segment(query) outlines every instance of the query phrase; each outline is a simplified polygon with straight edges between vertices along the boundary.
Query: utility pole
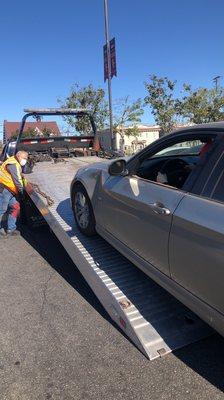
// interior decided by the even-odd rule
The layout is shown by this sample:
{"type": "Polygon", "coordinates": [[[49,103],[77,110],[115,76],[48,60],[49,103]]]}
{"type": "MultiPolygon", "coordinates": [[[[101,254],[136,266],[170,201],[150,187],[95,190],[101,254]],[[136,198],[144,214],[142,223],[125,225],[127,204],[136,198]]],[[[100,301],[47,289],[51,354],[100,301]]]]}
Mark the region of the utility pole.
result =
{"type": "Polygon", "coordinates": [[[113,130],[113,121],[112,104],[112,100],[111,79],[111,56],[110,47],[109,28],[108,7],[108,0],[104,0],[104,7],[105,27],[105,32],[107,51],[107,58],[108,78],[108,88],[109,106],[110,126],[111,146],[111,147],[114,151],[116,146],[115,142],[115,138],[113,130]]]}
{"type": "Polygon", "coordinates": [[[220,80],[221,76],[217,76],[213,78],[213,81],[215,84],[216,93],[218,90],[218,84],[220,80]]]}

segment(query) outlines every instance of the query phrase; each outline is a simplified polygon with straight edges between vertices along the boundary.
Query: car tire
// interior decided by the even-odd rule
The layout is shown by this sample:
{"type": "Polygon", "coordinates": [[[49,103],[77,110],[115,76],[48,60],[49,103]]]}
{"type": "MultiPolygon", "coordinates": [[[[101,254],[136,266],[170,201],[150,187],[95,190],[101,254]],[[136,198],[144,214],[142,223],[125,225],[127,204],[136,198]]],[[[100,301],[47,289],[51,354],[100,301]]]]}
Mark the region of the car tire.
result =
{"type": "Polygon", "coordinates": [[[87,193],[85,189],[82,184],[76,183],[73,188],[72,193],[72,207],[74,215],[75,220],[78,228],[80,232],[87,236],[92,236],[96,235],[95,227],[96,223],[94,214],[91,202],[87,193]]]}

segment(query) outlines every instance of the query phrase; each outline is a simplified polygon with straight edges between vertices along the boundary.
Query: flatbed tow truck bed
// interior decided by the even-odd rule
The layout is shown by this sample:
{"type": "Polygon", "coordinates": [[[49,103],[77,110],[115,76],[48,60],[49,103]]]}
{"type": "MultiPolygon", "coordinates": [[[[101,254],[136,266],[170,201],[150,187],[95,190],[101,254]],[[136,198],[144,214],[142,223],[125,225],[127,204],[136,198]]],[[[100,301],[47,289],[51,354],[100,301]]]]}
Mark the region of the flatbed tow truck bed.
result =
{"type": "Polygon", "coordinates": [[[204,323],[193,313],[137,268],[103,239],[98,236],[90,238],[83,236],[76,227],[70,203],[70,184],[78,168],[83,165],[96,161],[101,161],[96,157],[81,157],[57,164],[46,162],[36,164],[33,173],[27,176],[29,181],[38,185],[40,189],[55,202],[52,206],[48,207],[44,198],[36,192],[30,195],[32,200],[81,273],[110,316],[145,356],[151,360],[161,356],[212,334],[213,330],[204,323]]]}

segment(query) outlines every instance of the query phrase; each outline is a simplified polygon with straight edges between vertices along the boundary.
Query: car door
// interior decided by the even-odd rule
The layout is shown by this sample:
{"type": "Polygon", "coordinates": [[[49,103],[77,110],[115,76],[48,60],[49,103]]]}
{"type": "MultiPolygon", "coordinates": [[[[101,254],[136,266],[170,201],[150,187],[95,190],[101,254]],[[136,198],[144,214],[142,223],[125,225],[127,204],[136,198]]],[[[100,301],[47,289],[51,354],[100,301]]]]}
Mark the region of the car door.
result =
{"type": "MultiPolygon", "coordinates": [[[[168,260],[168,240],[170,232],[173,213],[186,193],[185,191],[163,184],[156,182],[156,168],[164,163],[164,151],[177,150],[177,146],[187,144],[190,150],[195,147],[200,138],[205,137],[204,131],[184,134],[176,134],[171,137],[164,138],[157,143],[153,144],[146,149],[134,157],[134,166],[132,162],[128,164],[129,172],[129,176],[110,176],[105,172],[101,177],[101,186],[98,191],[97,208],[95,210],[97,218],[97,224],[118,239],[150,264],[154,266],[164,273],[170,275],[168,260]]],[[[194,167],[187,180],[190,186],[201,170],[193,161],[194,167]]],[[[171,157],[181,157],[182,152],[171,157]]],[[[192,156],[195,161],[195,151],[192,156]]],[[[169,157],[166,153],[165,160],[169,157]]]]}
{"type": "Polygon", "coordinates": [[[188,194],[183,198],[174,213],[169,244],[169,254],[171,277],[178,283],[184,287],[196,296],[222,313],[224,313],[224,299],[223,295],[224,281],[224,171],[223,167],[224,163],[224,149],[222,145],[217,154],[213,156],[213,167],[205,168],[201,181],[198,185],[200,192],[196,193],[188,194]]]}
{"type": "Polygon", "coordinates": [[[169,276],[168,255],[168,240],[171,224],[172,216],[184,193],[180,191],[170,187],[145,180],[136,176],[118,177],[111,176],[104,184],[101,191],[98,204],[101,218],[101,225],[109,232],[148,262],[156,267],[169,276]]]}
{"type": "MultiPolygon", "coordinates": [[[[168,136],[153,144],[135,156],[134,161],[128,162],[129,176],[110,176],[105,172],[101,177],[101,186],[97,192],[98,196],[95,212],[98,225],[118,239],[150,264],[154,266],[164,273],[170,275],[168,260],[168,241],[173,213],[186,192],[164,184],[157,183],[156,178],[156,168],[164,163],[164,151],[166,153],[175,150],[175,155],[170,157],[181,157],[183,146],[187,145],[190,150],[195,149],[195,145],[206,135],[203,131],[176,134],[170,137],[168,136]]],[[[198,168],[193,161],[194,167],[187,181],[192,186],[192,173],[194,176],[194,180],[198,173],[198,168]]],[[[190,153],[195,160],[195,152],[190,153]]],[[[165,154],[165,162],[169,155],[165,154]]]]}

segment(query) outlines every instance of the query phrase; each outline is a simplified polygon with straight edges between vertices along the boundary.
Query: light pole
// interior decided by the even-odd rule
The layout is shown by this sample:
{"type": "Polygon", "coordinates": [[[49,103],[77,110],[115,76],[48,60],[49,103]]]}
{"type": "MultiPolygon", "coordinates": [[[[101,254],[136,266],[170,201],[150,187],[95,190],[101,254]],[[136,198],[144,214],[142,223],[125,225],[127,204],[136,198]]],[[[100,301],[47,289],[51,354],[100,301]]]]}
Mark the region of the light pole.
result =
{"type": "Polygon", "coordinates": [[[115,139],[113,131],[113,122],[112,103],[112,99],[111,80],[111,55],[110,48],[109,29],[108,6],[108,1],[104,0],[104,7],[105,27],[106,46],[107,48],[107,60],[108,80],[108,90],[109,106],[110,126],[111,145],[112,149],[115,149],[116,145],[115,144],[115,139]]]}

